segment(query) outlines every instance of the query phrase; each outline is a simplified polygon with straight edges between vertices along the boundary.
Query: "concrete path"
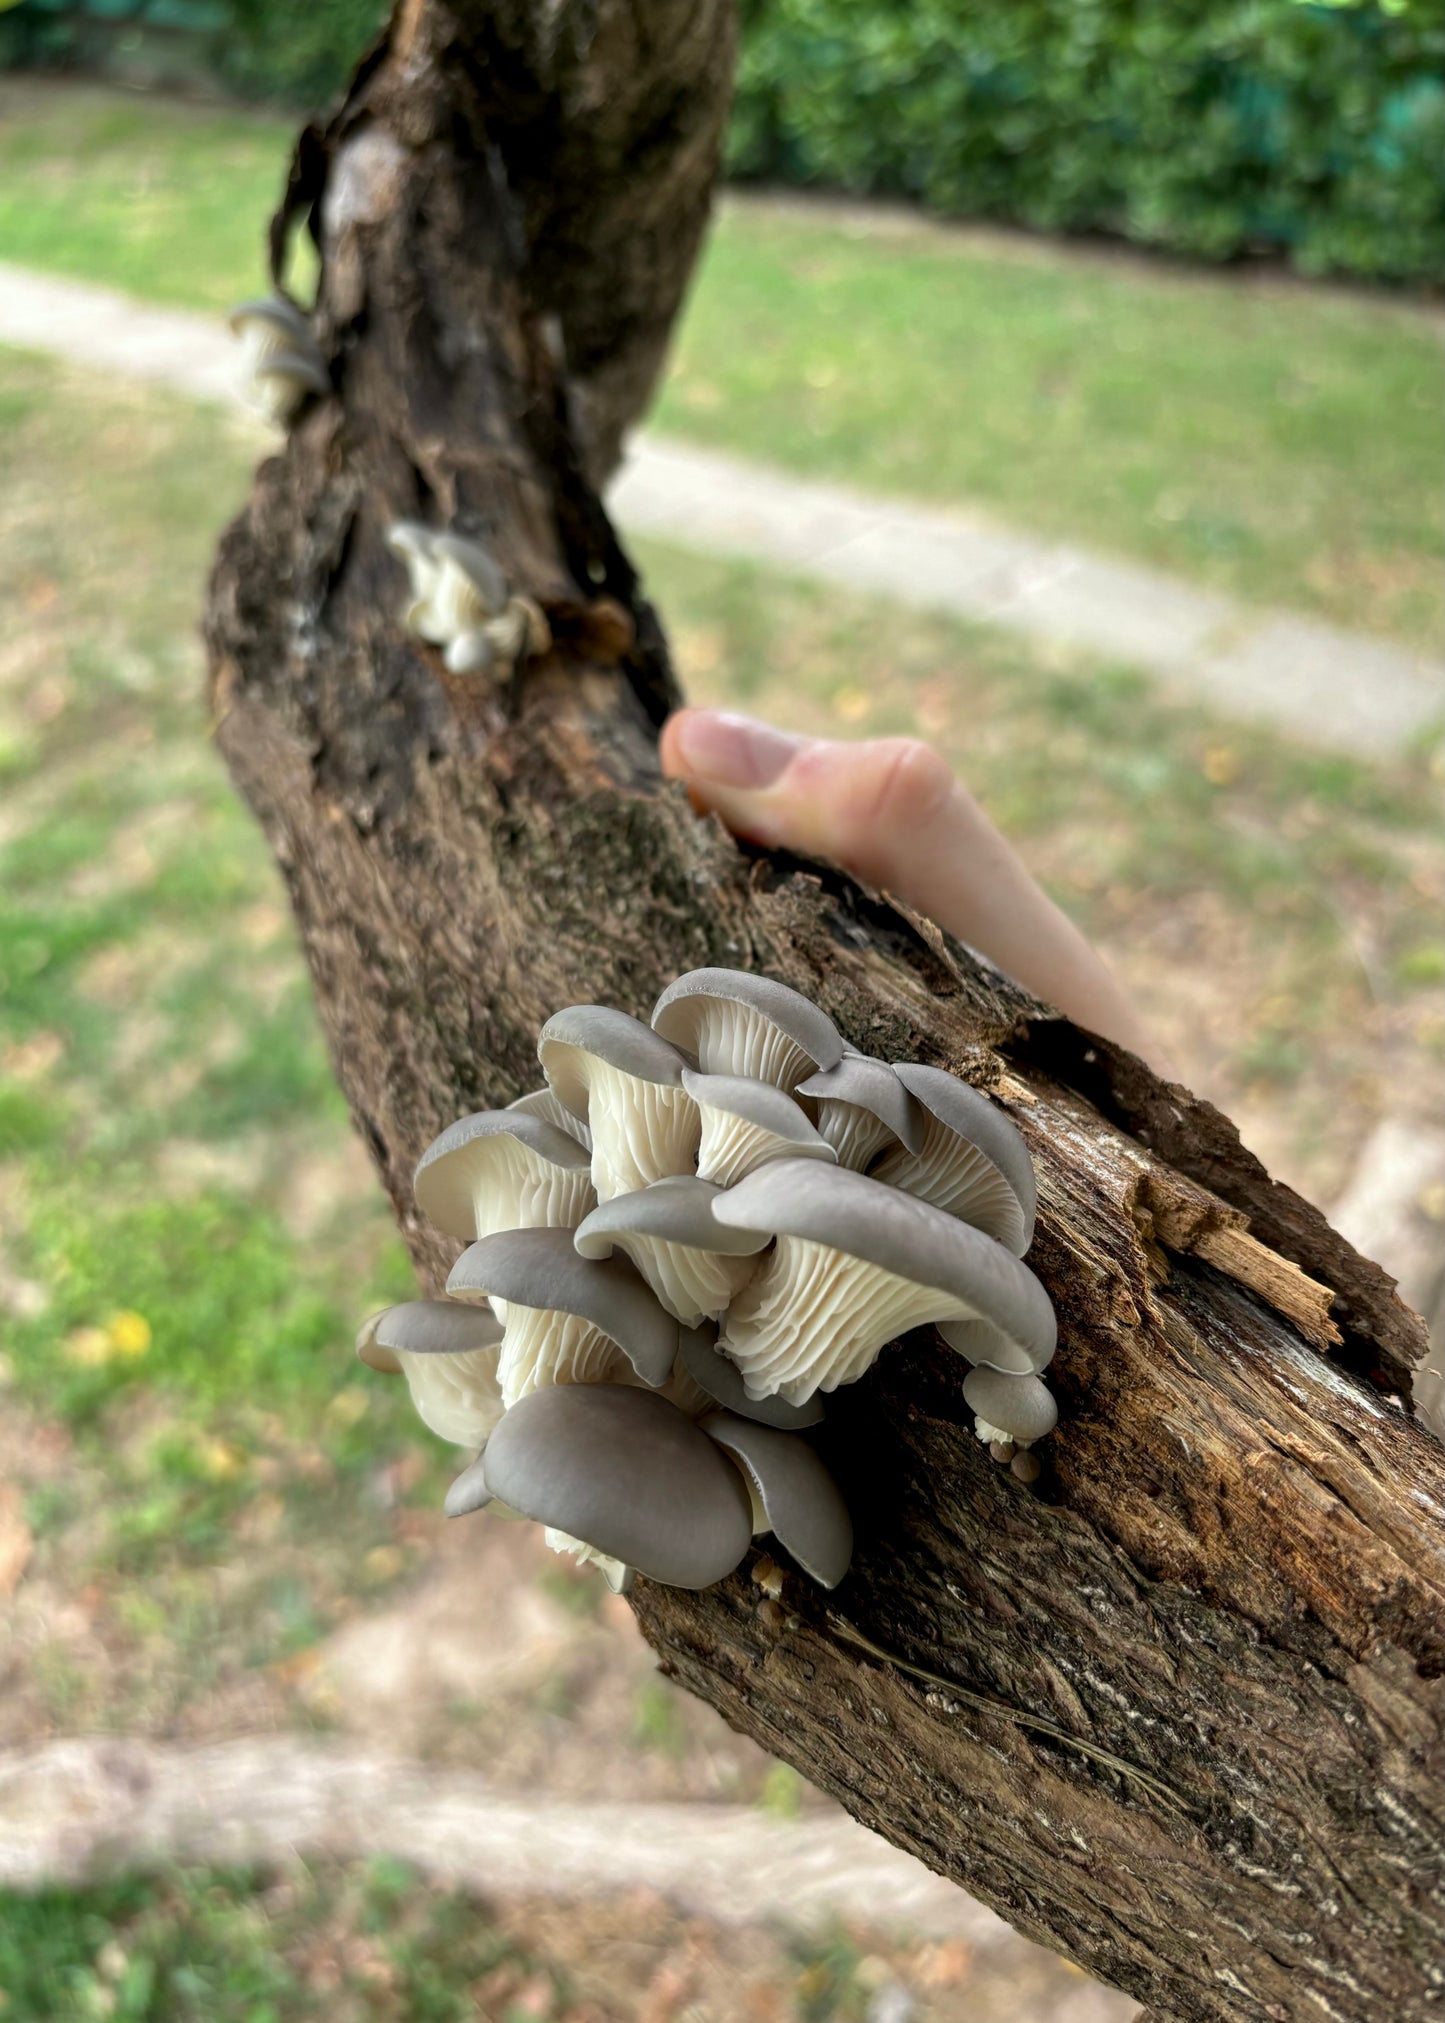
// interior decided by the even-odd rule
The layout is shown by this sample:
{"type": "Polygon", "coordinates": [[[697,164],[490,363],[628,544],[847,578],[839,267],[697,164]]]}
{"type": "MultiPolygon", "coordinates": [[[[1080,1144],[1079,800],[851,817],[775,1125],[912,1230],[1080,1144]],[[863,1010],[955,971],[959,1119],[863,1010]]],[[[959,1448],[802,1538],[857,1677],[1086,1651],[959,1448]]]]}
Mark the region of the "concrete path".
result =
{"type": "MultiPolygon", "coordinates": [[[[1396,752],[1445,717],[1445,663],[1286,613],[1254,610],[1151,569],[1004,528],[975,513],[928,508],[799,479],[732,458],[644,436],[635,445],[613,489],[612,504],[624,528],[704,552],[729,555],[1090,652],[1152,673],[1170,691],[1231,715],[1262,721],[1311,743],[1382,757],[1396,752]]],[[[236,400],[236,350],[223,326],[209,318],[139,304],[109,291],[0,264],[0,342],[55,353],[79,364],[172,386],[205,399],[236,400]]]]}

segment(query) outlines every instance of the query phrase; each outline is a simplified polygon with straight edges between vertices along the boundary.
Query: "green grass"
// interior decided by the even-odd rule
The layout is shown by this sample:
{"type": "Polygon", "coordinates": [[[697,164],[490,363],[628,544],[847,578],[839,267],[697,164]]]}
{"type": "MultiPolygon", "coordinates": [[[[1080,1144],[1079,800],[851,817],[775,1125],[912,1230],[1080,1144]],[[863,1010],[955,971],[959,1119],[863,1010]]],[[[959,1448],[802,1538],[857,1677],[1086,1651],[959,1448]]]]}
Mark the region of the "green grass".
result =
{"type": "MultiPolygon", "coordinates": [[[[57,1644],[30,1671],[45,1718],[95,1726],[154,1726],[259,1667],[285,1666],[341,1621],[372,1563],[382,1584],[406,1571],[418,1505],[434,1509],[451,1454],[418,1429],[400,1386],[355,1364],[348,1343],[362,1315],[411,1284],[379,1190],[353,1159],[276,871],[207,737],[195,621],[214,535],[245,487],[256,439],[220,412],[11,352],[0,361],[0,724],[8,774],[0,803],[0,1286],[30,1289],[0,1320],[4,1380],[37,1424],[59,1428],[73,1456],[60,1483],[37,1476],[28,1505],[40,1572],[67,1590],[98,1586],[121,1654],[114,1675],[79,1670],[57,1644]],[[379,1470],[406,1478],[394,1505],[372,1494],[379,1470]]],[[[1410,1089],[1424,1105],[1439,1082],[1441,934],[1435,783],[1424,759],[1387,769],[1297,751],[1263,734],[1164,703],[1134,672],[653,546],[643,556],[694,698],[742,705],[806,732],[918,732],[938,743],[1122,972],[1191,1078],[1235,1111],[1275,1164],[1327,1199],[1383,1103],[1410,1089]]],[[[650,1702],[636,1708],[637,1747],[667,1753],[666,1713],[650,1702]]]]}
{"type": "MultiPolygon", "coordinates": [[[[1035,532],[1127,553],[1252,600],[1297,607],[1345,625],[1438,647],[1445,618],[1445,513],[1435,459],[1444,404],[1434,318],[1409,307],[1298,286],[1249,282],[1040,243],[933,231],[868,230],[822,211],[802,216],[739,201],[724,208],[701,269],[656,419],[676,435],[884,491],[980,505],[1035,532]]],[[[262,285],[264,227],[279,191],[290,135],[275,120],[83,89],[39,89],[10,87],[0,134],[0,257],[112,284],[147,298],[218,310],[262,285]]]]}
{"type": "MultiPolygon", "coordinates": [[[[516,1982],[536,1970],[477,1904],[458,1893],[428,1888],[400,1863],[388,1861],[350,1869],[312,1863],[281,1878],[261,1872],[182,1870],[157,1879],[125,1879],[75,1891],[47,1890],[30,1897],[0,1892],[0,2011],[8,2023],[55,2023],[105,2017],[112,2023],[296,2023],[325,2017],[329,2023],[469,2023],[479,2013],[471,1990],[485,1976],[516,1982]]],[[[552,2004],[532,2016],[556,2015],[552,2004]]]]}

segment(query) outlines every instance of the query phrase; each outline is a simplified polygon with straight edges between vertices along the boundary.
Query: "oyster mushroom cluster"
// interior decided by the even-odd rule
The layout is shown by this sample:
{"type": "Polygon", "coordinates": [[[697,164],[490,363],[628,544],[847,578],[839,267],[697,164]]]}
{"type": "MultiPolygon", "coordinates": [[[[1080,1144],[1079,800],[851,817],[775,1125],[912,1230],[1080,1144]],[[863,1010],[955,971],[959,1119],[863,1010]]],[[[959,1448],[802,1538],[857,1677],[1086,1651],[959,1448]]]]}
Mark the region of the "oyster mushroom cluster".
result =
{"type": "Polygon", "coordinates": [[[466,1242],[441,1301],[413,1301],[373,1317],[358,1336],[358,1354],[374,1367],[404,1373],[421,1419],[442,1438],[477,1451],[446,1496],[449,1515],[497,1507],[542,1523],[552,1547],[598,1563],[621,1591],[636,1571],[671,1585],[702,1589],[731,1573],[763,1532],[824,1587],[841,1580],[852,1552],[849,1512],[805,1430],[822,1422],[827,1394],[862,1377],[888,1342],[927,1322],[972,1366],[962,1388],[980,1436],[1027,1481],[1039,1471],[1027,1449],[1055,1426],[1057,1409],[1041,1377],[1056,1344],[1052,1304],[1022,1257],[1032,1238],[1036,1194],[1030,1157],[1015,1127],[980,1092],[937,1068],[885,1064],[848,1046],[819,1007],[771,978],[713,967],[685,974],[661,994],[649,1024],[605,1006],[572,1006],[544,1025],[537,1050],[547,1085],[506,1108],[461,1118],[430,1146],[415,1171],[416,1204],[441,1232],[466,1242]]]}

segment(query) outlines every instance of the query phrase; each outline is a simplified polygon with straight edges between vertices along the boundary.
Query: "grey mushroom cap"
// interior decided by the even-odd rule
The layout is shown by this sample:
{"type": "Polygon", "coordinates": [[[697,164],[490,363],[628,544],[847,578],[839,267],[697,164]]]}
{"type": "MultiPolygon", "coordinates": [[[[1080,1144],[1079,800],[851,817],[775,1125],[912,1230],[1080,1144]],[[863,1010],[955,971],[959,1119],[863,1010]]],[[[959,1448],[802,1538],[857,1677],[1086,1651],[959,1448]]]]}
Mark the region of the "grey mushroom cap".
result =
{"type": "Polygon", "coordinates": [[[847,1506],[835,1480],[813,1448],[798,1435],[767,1426],[724,1410],[700,1420],[699,1429],[730,1453],[747,1474],[772,1534],[809,1575],[826,1588],[836,1587],[846,1573],[851,1560],[853,1533],[847,1506]]]}
{"type": "Polygon", "coordinates": [[[537,1052],[550,1086],[564,1105],[585,1122],[588,1114],[588,1093],[582,1059],[590,1055],[636,1080],[667,1086],[680,1086],[683,1071],[691,1065],[689,1058],[643,1022],[608,1006],[573,1006],[557,1013],[542,1027],[537,1052]]]}
{"type": "Polygon", "coordinates": [[[678,1322],[664,1311],[638,1272],[626,1259],[614,1256],[602,1261],[581,1257],[574,1246],[572,1229],[536,1228],[499,1232],[470,1245],[455,1262],[448,1280],[447,1292],[463,1297],[493,1294],[511,1307],[520,1306],[577,1315],[618,1346],[643,1384],[660,1388],[670,1374],[678,1346],[678,1322]]]}
{"type": "Polygon", "coordinates": [[[492,1493],[487,1483],[484,1469],[485,1448],[450,1484],[444,1500],[444,1514],[450,1518],[465,1516],[485,1507],[493,1501],[492,1493]]]}
{"type": "Polygon", "coordinates": [[[258,321],[270,323],[285,333],[297,344],[312,344],[314,340],[309,320],[301,310],[286,298],[279,296],[249,299],[236,305],[229,313],[228,324],[233,333],[240,334],[248,323],[258,321]]]}
{"type": "Polygon", "coordinates": [[[948,1295],[994,1326],[1017,1351],[1021,1373],[1043,1366],[1053,1353],[1057,1326],[1051,1302],[1035,1275],[998,1241],[917,1198],[850,1170],[809,1161],[783,1160],[764,1166],[714,1201],[713,1215],[726,1226],[809,1240],[948,1295]]]}
{"type": "Polygon", "coordinates": [[[817,1392],[801,1405],[793,1405],[777,1394],[758,1400],[748,1398],[738,1367],[716,1346],[714,1332],[707,1327],[682,1330],[678,1354],[683,1367],[701,1389],[730,1413],[783,1431],[799,1431],[822,1422],[825,1413],[822,1397],[817,1392]]]}
{"type": "Polygon", "coordinates": [[[394,1351],[379,1345],[376,1340],[376,1330],[387,1309],[371,1315],[362,1325],[355,1336],[355,1352],[359,1360],[367,1366],[383,1374],[400,1374],[402,1366],[394,1351]]]}
{"type": "Polygon", "coordinates": [[[748,1551],[752,1535],[752,1506],[740,1471],[707,1436],[665,1399],[635,1387],[604,1384],[556,1386],[531,1393],[507,1411],[487,1444],[485,1474],[491,1493],[522,1513],[661,1583],[694,1590],[707,1588],[733,1572],[748,1551]]]}
{"type": "Polygon", "coordinates": [[[725,1311],[753,1271],[752,1260],[767,1247],[767,1236],[722,1228],[711,1215],[711,1203],[722,1190],[695,1175],[667,1176],[642,1188],[614,1195],[589,1213],[574,1232],[574,1245],[584,1258],[608,1258],[619,1248],[630,1258],[667,1311],[689,1328],[725,1311]]]}
{"type": "Polygon", "coordinates": [[[834,1067],[820,1071],[798,1086],[796,1095],[822,1105],[843,1104],[865,1112],[878,1120],[910,1152],[916,1154],[922,1150],[925,1120],[917,1104],[891,1065],[850,1049],[834,1067]]]}
{"type": "Polygon", "coordinates": [[[1057,1338],[1043,1346],[1027,1351],[987,1320],[975,1318],[936,1322],[937,1329],[945,1344],[974,1366],[992,1368],[1004,1374],[1021,1376],[1040,1373],[1052,1360],[1057,1338]]]}
{"type": "Polygon", "coordinates": [[[813,1070],[835,1066],[842,1057],[844,1042],[829,1018],[809,1000],[773,978],[720,968],[703,968],[682,975],[661,993],[652,1012],[652,1024],[659,1033],[697,1056],[699,1066],[707,1073],[752,1075],[789,1090],[813,1070]],[[759,1023],[778,1037],[779,1044],[763,1049],[775,1061],[773,1073],[751,1061],[748,1041],[733,1019],[709,1020],[709,1007],[741,1007],[756,1039],[759,1023]],[[709,1022],[721,1028],[709,1036],[709,1022]]]}
{"type": "Polygon", "coordinates": [[[631,1233],[690,1248],[715,1252],[731,1257],[751,1257],[766,1249],[769,1234],[721,1226],[713,1216],[712,1207],[724,1190],[693,1176],[672,1176],[630,1193],[613,1197],[592,1210],[572,1235],[577,1250],[584,1258],[606,1258],[631,1233]]]}
{"type": "Polygon", "coordinates": [[[458,1120],[438,1137],[421,1157],[413,1179],[417,1206],[437,1228],[454,1237],[468,1239],[477,1236],[476,1191],[484,1182],[496,1148],[487,1142],[502,1136],[516,1141],[539,1160],[567,1172],[590,1175],[590,1153],[573,1135],[537,1116],[512,1109],[476,1113],[458,1120]]]}
{"type": "Polygon", "coordinates": [[[500,1345],[504,1331],[502,1323],[485,1304],[463,1304],[446,1300],[405,1302],[385,1310],[368,1323],[374,1344],[384,1350],[414,1354],[460,1355],[500,1345]]]}
{"type": "Polygon", "coordinates": [[[1058,1420],[1057,1404],[1045,1384],[1037,1375],[1010,1375],[989,1367],[975,1367],[963,1382],[964,1401],[986,1424],[1008,1434],[1018,1445],[1027,1446],[1053,1432],[1058,1420]]]}
{"type": "Polygon", "coordinates": [[[1036,1213],[1037,1189],[1032,1161],[1023,1139],[1014,1124],[982,1092],[945,1071],[917,1063],[899,1063],[893,1071],[905,1088],[937,1122],[983,1154],[998,1171],[1017,1203],[1018,1221],[1007,1231],[1001,1228],[992,1231],[1021,1257],[1031,1244],[1036,1213]]]}

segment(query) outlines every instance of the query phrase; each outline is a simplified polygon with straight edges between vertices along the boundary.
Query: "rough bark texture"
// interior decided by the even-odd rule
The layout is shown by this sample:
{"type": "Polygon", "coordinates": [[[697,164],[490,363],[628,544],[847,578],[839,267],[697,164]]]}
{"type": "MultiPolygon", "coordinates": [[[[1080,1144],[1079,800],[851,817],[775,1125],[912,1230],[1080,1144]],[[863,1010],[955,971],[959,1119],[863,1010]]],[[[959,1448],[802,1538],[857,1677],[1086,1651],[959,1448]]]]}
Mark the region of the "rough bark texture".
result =
{"type": "Polygon", "coordinates": [[[782,1629],[744,1573],[701,1597],[640,1585],[636,1613],[669,1671],[876,1828],[1166,2018],[1425,2018],[1439,2000],[1445,1552],[1439,1450],[1399,1404],[1422,1334],[1386,1278],[1257,1165],[1216,1111],[1048,1012],[934,929],[826,869],[749,854],[657,779],[654,730],[675,692],[660,631],[586,481],[552,316],[588,367],[594,470],[638,405],[697,240],[723,99],[729,28],[721,6],[438,6],[406,0],[336,123],[304,143],[292,195],[321,203],[325,259],[318,321],[337,392],[308,411],[225,540],[213,584],[209,631],[219,742],[287,877],[337,1069],[426,1284],[440,1286],[454,1248],[417,1220],[409,1175],[426,1142],[455,1116],[534,1086],[536,1028],[556,1006],[591,999],[642,1013],[673,974],[704,962],[764,970],[817,996],[849,1039],[879,1055],[940,1062],[995,1092],[1024,1132],[1038,1166],[1042,1210],[1032,1260],[1059,1308],[1061,1425],[1035,1493],[992,1466],[969,1432],[956,1362],[930,1334],[908,1339],[836,1404],[827,1436],[860,1518],[855,1570],[831,1598],[792,1576],[782,1629]],[[551,618],[555,650],[513,680],[455,680],[396,623],[405,585],[381,535],[402,514],[478,531],[551,618]],[[630,52],[655,52],[642,90],[630,52]],[[638,240],[642,212],[667,228],[638,240]]]}

